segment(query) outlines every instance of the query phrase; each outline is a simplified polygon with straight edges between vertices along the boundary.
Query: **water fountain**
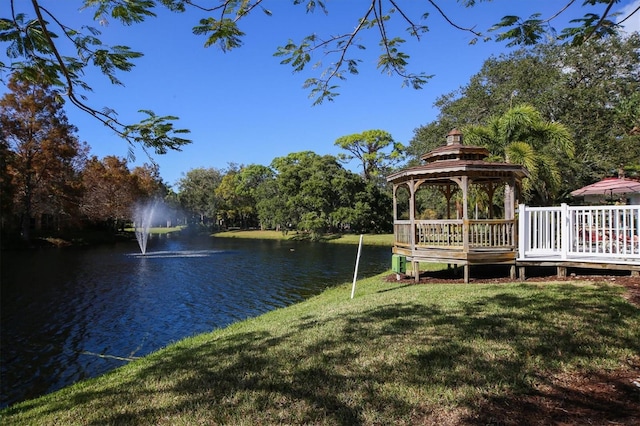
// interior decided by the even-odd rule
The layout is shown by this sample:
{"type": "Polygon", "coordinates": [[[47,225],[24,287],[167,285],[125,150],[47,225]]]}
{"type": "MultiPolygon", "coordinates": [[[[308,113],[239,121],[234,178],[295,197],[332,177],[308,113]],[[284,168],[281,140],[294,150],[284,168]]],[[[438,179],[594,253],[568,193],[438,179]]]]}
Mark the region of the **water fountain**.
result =
{"type": "Polygon", "coordinates": [[[139,204],[134,211],[134,222],[135,234],[142,254],[146,256],[146,251],[149,232],[153,218],[155,209],[157,205],[157,202],[151,202],[146,204],[139,204]]]}

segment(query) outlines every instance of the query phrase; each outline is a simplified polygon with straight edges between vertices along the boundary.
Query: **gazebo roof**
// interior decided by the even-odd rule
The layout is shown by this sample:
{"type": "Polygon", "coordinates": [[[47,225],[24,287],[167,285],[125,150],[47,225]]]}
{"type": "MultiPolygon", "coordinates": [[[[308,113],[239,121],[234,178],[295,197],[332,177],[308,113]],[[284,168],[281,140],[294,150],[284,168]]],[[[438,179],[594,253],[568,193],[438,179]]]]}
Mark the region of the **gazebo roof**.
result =
{"type": "Polygon", "coordinates": [[[447,136],[447,144],[437,148],[421,156],[425,164],[401,170],[391,174],[387,177],[387,181],[397,184],[412,180],[425,180],[435,184],[442,184],[451,182],[451,178],[466,176],[471,178],[476,183],[500,182],[512,178],[520,180],[529,174],[523,166],[515,164],[500,162],[490,162],[485,160],[489,155],[489,151],[484,147],[462,144],[462,134],[455,128],[447,136]]]}
{"type": "Polygon", "coordinates": [[[517,179],[521,179],[527,176],[527,172],[522,166],[506,163],[490,162],[478,160],[448,160],[404,169],[388,176],[387,181],[395,183],[399,183],[413,179],[423,179],[437,183],[440,181],[450,181],[450,177],[468,176],[477,182],[502,181],[507,178],[514,177],[517,179]]]}
{"type": "Polygon", "coordinates": [[[478,146],[464,145],[462,143],[462,133],[456,129],[453,129],[447,136],[447,141],[446,145],[436,148],[420,157],[424,162],[429,163],[452,160],[482,160],[489,156],[489,152],[487,148],[478,146]]]}

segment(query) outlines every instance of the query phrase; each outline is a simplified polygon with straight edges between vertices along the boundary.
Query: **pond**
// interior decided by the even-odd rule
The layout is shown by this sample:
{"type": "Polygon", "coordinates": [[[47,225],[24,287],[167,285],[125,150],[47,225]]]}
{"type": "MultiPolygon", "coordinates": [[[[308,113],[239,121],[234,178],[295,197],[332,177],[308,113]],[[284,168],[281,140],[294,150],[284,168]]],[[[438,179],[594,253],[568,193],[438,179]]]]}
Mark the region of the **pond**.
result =
{"type": "MultiPolygon", "coordinates": [[[[1,407],[56,390],[78,381],[97,376],[125,364],[128,359],[143,356],[186,337],[220,328],[235,322],[295,303],[318,293],[329,287],[352,281],[358,246],[307,242],[227,239],[206,237],[192,238],[165,238],[151,239],[146,256],[141,255],[136,242],[88,248],[49,249],[1,252],[1,338],[0,342],[1,392],[1,407]]],[[[362,246],[358,278],[382,272],[390,267],[391,252],[389,247],[362,246]]]]}

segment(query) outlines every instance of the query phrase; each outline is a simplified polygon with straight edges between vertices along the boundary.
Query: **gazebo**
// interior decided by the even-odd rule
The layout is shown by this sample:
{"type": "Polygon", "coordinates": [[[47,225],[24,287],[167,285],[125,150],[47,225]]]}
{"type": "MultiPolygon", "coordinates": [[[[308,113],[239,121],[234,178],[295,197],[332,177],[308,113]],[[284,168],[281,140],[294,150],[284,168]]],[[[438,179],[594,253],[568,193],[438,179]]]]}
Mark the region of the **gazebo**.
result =
{"type": "Polygon", "coordinates": [[[485,161],[490,152],[484,147],[463,145],[461,132],[455,129],[446,136],[446,144],[421,156],[422,165],[401,170],[388,176],[387,181],[393,184],[394,240],[392,267],[396,273],[405,272],[404,265],[410,261],[416,282],[419,281],[419,262],[445,263],[464,267],[464,281],[468,283],[471,265],[494,264],[511,264],[511,276],[515,279],[515,263],[517,255],[517,222],[515,216],[516,196],[521,180],[529,174],[521,165],[485,161]],[[429,189],[446,205],[442,217],[432,217],[435,211],[419,211],[418,194],[424,189],[429,189]],[[504,209],[495,208],[494,199],[499,194],[504,196],[504,209]],[[480,198],[485,203],[477,203],[480,198]],[[505,190],[498,194],[497,189],[505,190]]]}

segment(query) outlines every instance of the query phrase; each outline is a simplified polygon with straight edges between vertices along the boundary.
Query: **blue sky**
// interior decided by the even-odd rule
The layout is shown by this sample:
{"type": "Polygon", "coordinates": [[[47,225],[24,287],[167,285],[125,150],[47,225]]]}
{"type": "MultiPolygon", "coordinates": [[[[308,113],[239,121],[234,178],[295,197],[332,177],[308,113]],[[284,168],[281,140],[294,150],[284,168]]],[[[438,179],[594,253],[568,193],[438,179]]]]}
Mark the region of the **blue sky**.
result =
{"type": "MultiPolygon", "coordinates": [[[[97,72],[88,74],[87,79],[94,92],[87,94],[89,104],[98,109],[105,107],[116,109],[122,122],[136,122],[144,117],[137,110],[149,109],[160,115],[175,115],[181,118],[175,126],[190,129],[193,142],[181,151],[152,156],[159,165],[163,180],[173,186],[189,170],[200,167],[225,169],[229,163],[269,165],[274,158],[294,152],[310,150],[322,155],[340,153],[334,142],[339,137],[372,129],[386,130],[398,141],[408,144],[417,128],[434,120],[437,114],[433,104],[437,97],[450,92],[467,83],[470,76],[478,72],[485,59],[509,50],[502,44],[491,42],[468,45],[473,35],[451,28],[426,1],[407,1],[407,11],[431,12],[426,23],[430,30],[419,43],[409,42],[405,51],[411,56],[409,70],[435,75],[421,90],[404,87],[400,78],[382,74],[375,66],[379,51],[375,32],[371,30],[362,36],[368,47],[366,51],[357,53],[362,60],[360,74],[338,82],[340,95],[335,101],[313,106],[308,91],[302,88],[305,78],[318,75],[311,71],[295,74],[272,53],[289,39],[296,41],[309,34],[329,35],[346,32],[353,28],[369,2],[352,0],[326,0],[329,14],[306,14],[303,6],[293,6],[289,0],[271,0],[264,3],[274,14],[267,16],[258,11],[239,23],[245,35],[243,48],[225,53],[215,47],[203,48],[204,38],[193,35],[191,29],[204,14],[196,12],[176,14],[159,10],[158,17],[127,28],[114,21],[101,28],[103,42],[110,45],[125,44],[145,54],[131,72],[118,75],[125,86],[114,86],[97,72]]],[[[541,11],[543,19],[553,15],[562,1],[496,0],[466,8],[450,0],[439,2],[444,11],[462,27],[474,27],[483,32],[504,15],[515,14],[525,17],[541,11]]],[[[68,104],[65,109],[70,122],[77,126],[79,138],[90,145],[92,154],[101,158],[108,155],[127,157],[128,145],[100,123],[68,104]]],[[[41,0],[69,26],[94,25],[91,11],[77,11],[81,1],[41,0]]],[[[150,160],[137,148],[132,167],[150,160]]],[[[640,17],[637,13],[627,24],[634,30],[640,30],[640,17]]],[[[637,7],[640,0],[629,0],[620,7],[637,7]]],[[[8,1],[0,5],[0,16],[7,16],[8,1]]],[[[554,27],[562,28],[566,21],[559,21],[554,27]]],[[[585,10],[579,10],[573,16],[582,16],[585,10]]],[[[573,9],[581,9],[579,0],[573,9]]],[[[27,1],[17,1],[23,8],[27,1]]]]}

